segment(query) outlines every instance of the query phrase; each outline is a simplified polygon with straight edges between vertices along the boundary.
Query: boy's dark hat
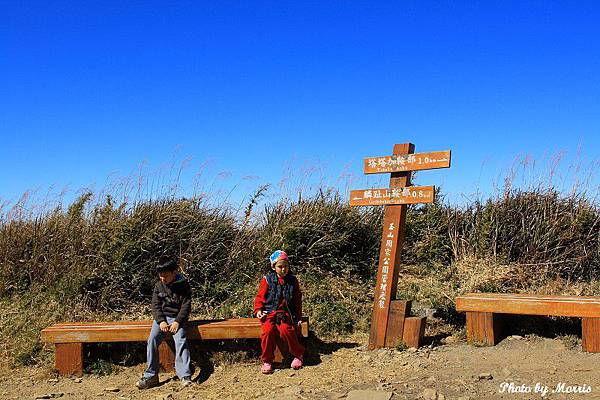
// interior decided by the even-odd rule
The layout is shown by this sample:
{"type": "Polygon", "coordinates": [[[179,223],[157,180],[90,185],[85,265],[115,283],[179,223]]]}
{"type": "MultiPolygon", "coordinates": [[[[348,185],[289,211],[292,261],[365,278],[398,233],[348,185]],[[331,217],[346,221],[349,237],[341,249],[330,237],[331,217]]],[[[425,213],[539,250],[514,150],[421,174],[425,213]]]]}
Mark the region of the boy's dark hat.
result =
{"type": "Polygon", "coordinates": [[[178,265],[176,261],[171,259],[171,260],[166,261],[161,263],[156,266],[156,271],[159,272],[172,271],[176,270],[178,265]]]}

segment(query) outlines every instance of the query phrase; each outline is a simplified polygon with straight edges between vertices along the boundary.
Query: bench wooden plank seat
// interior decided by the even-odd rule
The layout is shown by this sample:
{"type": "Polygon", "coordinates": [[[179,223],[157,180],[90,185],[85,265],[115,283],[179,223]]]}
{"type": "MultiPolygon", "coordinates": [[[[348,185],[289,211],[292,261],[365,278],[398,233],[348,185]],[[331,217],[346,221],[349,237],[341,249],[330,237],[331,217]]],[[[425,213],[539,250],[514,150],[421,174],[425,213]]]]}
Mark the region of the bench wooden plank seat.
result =
{"type": "Polygon", "coordinates": [[[467,338],[470,343],[481,345],[494,345],[498,342],[501,331],[501,324],[497,314],[509,314],[576,317],[582,319],[582,346],[585,352],[600,352],[600,297],[521,294],[475,293],[470,293],[456,298],[456,310],[460,312],[466,312],[467,326],[467,338]]]}
{"type": "MultiPolygon", "coordinates": [[[[152,325],[151,321],[88,322],[68,323],[58,323],[42,330],[41,335],[43,342],[55,344],[55,366],[61,375],[81,375],[83,371],[83,343],[128,342],[147,341],[152,325]]],[[[235,319],[211,320],[197,320],[189,321],[186,327],[188,340],[197,340],[255,339],[261,336],[261,324],[257,318],[233,318],[235,319]]],[[[172,345],[167,339],[161,345],[159,349],[159,355],[163,369],[171,371],[174,360],[172,345]]],[[[309,326],[307,317],[303,317],[300,332],[303,337],[308,337],[309,326]]]]}

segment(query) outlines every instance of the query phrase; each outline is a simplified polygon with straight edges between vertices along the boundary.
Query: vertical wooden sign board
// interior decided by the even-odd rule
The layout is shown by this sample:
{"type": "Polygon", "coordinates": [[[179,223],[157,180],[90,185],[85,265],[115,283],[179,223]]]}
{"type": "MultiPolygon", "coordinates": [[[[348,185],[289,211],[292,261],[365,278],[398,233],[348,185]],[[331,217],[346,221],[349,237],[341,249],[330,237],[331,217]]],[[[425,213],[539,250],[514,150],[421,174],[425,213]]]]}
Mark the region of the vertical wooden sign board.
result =
{"type": "Polygon", "coordinates": [[[395,144],[392,156],[365,158],[365,173],[382,173],[391,172],[389,188],[362,190],[355,190],[351,192],[350,206],[371,205],[385,205],[381,244],[369,342],[369,349],[397,346],[398,339],[402,339],[405,318],[410,311],[410,301],[396,301],[396,296],[400,263],[400,256],[404,239],[407,204],[429,203],[434,201],[435,188],[431,186],[411,187],[411,171],[439,168],[446,168],[450,166],[450,151],[414,154],[415,146],[411,143],[395,144]]]}
{"type": "MultiPolygon", "coordinates": [[[[385,337],[389,323],[390,303],[396,296],[398,279],[400,255],[404,238],[404,229],[407,204],[389,205],[384,207],[383,229],[381,241],[375,298],[373,308],[369,342],[369,349],[383,347],[385,344],[385,337]]],[[[390,188],[402,188],[410,185],[411,172],[396,172],[391,174],[390,183],[390,188]]],[[[414,153],[414,146],[411,142],[404,144],[395,144],[393,151],[393,155],[402,155],[414,153]]]]}

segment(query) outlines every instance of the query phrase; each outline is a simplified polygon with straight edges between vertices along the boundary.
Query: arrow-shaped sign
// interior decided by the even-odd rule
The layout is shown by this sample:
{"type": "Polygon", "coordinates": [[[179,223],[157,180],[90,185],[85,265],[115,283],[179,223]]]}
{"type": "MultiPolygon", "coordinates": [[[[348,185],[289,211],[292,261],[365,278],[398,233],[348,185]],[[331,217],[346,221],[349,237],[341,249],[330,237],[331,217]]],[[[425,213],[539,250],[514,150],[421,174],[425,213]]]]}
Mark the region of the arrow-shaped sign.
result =
{"type": "Polygon", "coordinates": [[[360,190],[352,190],[350,194],[350,206],[370,206],[383,205],[406,204],[433,203],[435,196],[435,190],[434,186],[411,186],[409,187],[387,188],[360,190]]]}
{"type": "Polygon", "coordinates": [[[364,173],[369,174],[398,172],[446,168],[450,167],[451,159],[451,150],[434,152],[374,157],[368,157],[364,159],[364,173]]]}

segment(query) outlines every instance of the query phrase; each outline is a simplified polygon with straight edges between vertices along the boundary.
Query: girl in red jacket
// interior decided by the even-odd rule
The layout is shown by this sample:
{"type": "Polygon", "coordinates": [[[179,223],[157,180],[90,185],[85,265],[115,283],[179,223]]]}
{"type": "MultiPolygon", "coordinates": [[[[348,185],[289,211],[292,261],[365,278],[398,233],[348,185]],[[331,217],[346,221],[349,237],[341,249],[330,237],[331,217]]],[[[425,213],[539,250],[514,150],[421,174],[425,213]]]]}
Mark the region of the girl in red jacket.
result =
{"type": "Polygon", "coordinates": [[[295,327],[301,325],[302,307],[302,295],[297,278],[289,272],[289,262],[287,254],[281,250],[277,250],[270,257],[272,271],[262,278],[257,296],[254,302],[254,313],[261,321],[262,328],[261,343],[263,364],[261,368],[261,373],[268,374],[273,372],[272,366],[277,337],[278,336],[286,343],[290,352],[294,357],[291,365],[293,369],[300,369],[303,365],[304,348],[299,342],[295,327]]]}

